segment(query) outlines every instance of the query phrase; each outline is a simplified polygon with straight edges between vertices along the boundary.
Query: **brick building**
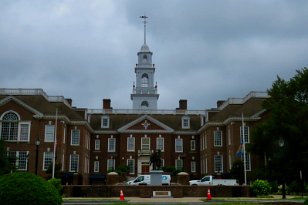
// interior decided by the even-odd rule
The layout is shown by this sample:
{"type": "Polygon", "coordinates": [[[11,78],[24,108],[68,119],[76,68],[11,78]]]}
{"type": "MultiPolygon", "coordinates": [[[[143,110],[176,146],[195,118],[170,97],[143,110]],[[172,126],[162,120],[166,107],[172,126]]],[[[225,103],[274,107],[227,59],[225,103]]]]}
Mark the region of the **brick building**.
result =
{"type": "MultiPolygon", "coordinates": [[[[268,97],[265,93],[252,92],[242,99],[230,99],[218,102],[217,108],[205,110],[188,110],[187,100],[179,100],[179,107],[172,110],[157,110],[157,102],[159,97],[157,84],[154,80],[155,67],[152,63],[152,53],[146,43],[146,34],[144,31],[144,42],[138,54],[138,62],[135,68],[136,79],[131,96],[132,104],[132,109],[121,110],[112,108],[110,99],[104,99],[102,109],[97,110],[76,108],[72,106],[72,100],[59,96],[49,96],[41,89],[0,89],[0,138],[5,141],[5,148],[12,165],[18,170],[32,172],[45,177],[49,176],[46,172],[55,158],[61,172],[68,176],[78,176],[68,183],[81,184],[88,184],[90,176],[104,174],[121,166],[129,166],[129,177],[144,173],[148,173],[152,168],[149,163],[151,154],[157,150],[161,150],[162,165],[184,171],[196,177],[206,174],[218,174],[228,172],[231,167],[238,149],[241,143],[240,134],[243,113],[245,135],[244,140],[249,143],[251,130],[261,121],[266,113],[261,106],[264,99],[268,97]]],[[[246,167],[248,171],[252,170],[256,164],[253,156],[246,153],[246,167]]]]}

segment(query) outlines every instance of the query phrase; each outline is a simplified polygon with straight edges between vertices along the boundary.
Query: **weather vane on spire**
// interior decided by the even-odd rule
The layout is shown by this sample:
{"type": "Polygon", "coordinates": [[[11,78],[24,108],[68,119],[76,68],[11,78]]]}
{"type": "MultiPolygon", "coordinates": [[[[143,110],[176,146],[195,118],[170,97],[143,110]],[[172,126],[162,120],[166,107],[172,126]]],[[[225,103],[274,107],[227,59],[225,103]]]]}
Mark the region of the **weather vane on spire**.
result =
{"type": "Polygon", "coordinates": [[[146,44],[146,25],[147,21],[146,20],[148,17],[144,15],[139,17],[145,20],[143,20],[144,26],[144,44],[146,44]]]}

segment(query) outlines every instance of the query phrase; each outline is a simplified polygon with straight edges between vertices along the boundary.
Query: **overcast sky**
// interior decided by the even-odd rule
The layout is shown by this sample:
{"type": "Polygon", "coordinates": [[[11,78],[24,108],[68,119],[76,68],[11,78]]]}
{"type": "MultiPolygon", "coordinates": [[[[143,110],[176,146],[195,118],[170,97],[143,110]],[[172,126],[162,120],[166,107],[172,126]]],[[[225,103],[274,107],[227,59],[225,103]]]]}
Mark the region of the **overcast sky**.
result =
{"type": "Polygon", "coordinates": [[[49,96],[58,95],[73,99],[73,106],[89,108],[101,108],[103,98],[111,98],[112,108],[133,108],[130,96],[135,78],[134,68],[137,61],[137,54],[143,43],[143,25],[139,15],[148,15],[147,34],[147,43],[153,54],[153,62],[156,67],[155,78],[160,96],[157,109],[176,109],[179,99],[188,99],[188,109],[198,110],[216,107],[216,101],[233,97],[240,98],[252,91],[266,91],[279,76],[287,80],[295,75],[296,70],[308,66],[308,0],[302,0],[151,0],[1,0],[0,5],[0,88],[42,88],[49,96]]]}

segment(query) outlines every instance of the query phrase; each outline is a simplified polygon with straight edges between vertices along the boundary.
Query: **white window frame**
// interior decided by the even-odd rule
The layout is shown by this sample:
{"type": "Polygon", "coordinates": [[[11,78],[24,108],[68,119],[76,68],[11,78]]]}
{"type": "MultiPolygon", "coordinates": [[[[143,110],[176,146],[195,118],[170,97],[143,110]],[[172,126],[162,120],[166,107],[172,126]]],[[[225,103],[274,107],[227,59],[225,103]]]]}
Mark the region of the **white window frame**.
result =
{"type": "Polygon", "coordinates": [[[175,139],[175,152],[178,153],[183,152],[183,139],[179,137],[175,139]]]}
{"type": "Polygon", "coordinates": [[[114,171],[115,169],[115,159],[107,159],[107,171],[111,171],[110,170],[114,171]]]}
{"type": "Polygon", "coordinates": [[[158,136],[160,137],[156,138],[156,150],[161,150],[159,151],[164,152],[164,137],[158,136]]]}
{"type": "Polygon", "coordinates": [[[29,142],[30,140],[30,136],[29,138],[30,134],[31,126],[31,122],[20,122],[18,126],[19,127],[18,130],[18,141],[25,142],[29,142]],[[23,134],[26,134],[25,140],[24,138],[22,141],[21,137],[22,139],[22,130],[23,128],[21,127],[25,125],[26,127],[26,133],[23,134]]]}
{"type": "MultiPolygon", "coordinates": [[[[244,126],[244,134],[245,144],[250,143],[249,127],[250,126],[244,126]]],[[[242,126],[240,126],[240,141],[242,145],[243,143],[243,138],[242,131],[242,129],[243,131],[242,126]]]]}
{"type": "Polygon", "coordinates": [[[129,174],[135,174],[135,160],[133,159],[127,159],[127,163],[129,174]],[[132,167],[129,166],[132,165],[132,167]]]}
{"type": "MultiPolygon", "coordinates": [[[[251,171],[251,158],[250,153],[246,152],[245,151],[246,160],[245,158],[246,168],[245,166],[246,170],[247,171],[251,171]]],[[[241,159],[244,163],[244,153],[242,153],[241,155],[241,159]]]]}
{"type": "Polygon", "coordinates": [[[79,170],[79,154],[70,154],[70,161],[69,168],[69,172],[78,172],[79,170]],[[73,163],[76,163],[76,170],[73,169],[73,163]]]}
{"type": "Polygon", "coordinates": [[[109,116],[105,115],[104,114],[101,118],[101,128],[109,128],[110,126],[110,120],[109,116]]]}
{"type": "Polygon", "coordinates": [[[196,140],[194,139],[193,138],[190,142],[190,150],[192,151],[196,151],[196,140]]]}
{"type": "Polygon", "coordinates": [[[142,137],[141,140],[141,150],[145,151],[149,151],[150,149],[150,143],[151,145],[150,141],[151,141],[149,137],[142,137]]]}
{"type": "Polygon", "coordinates": [[[134,152],[135,150],[135,137],[129,136],[131,137],[127,137],[127,152],[134,152]]]}
{"type": "Polygon", "coordinates": [[[191,161],[191,172],[194,173],[196,172],[196,161],[191,161]]]}
{"type": "Polygon", "coordinates": [[[222,131],[220,130],[215,130],[214,133],[214,147],[221,147],[223,146],[222,137],[222,131]]]}
{"type": "Polygon", "coordinates": [[[219,155],[214,155],[214,172],[217,173],[223,173],[223,155],[217,154],[219,155]]]}
{"type": "Polygon", "coordinates": [[[47,142],[54,142],[55,132],[55,125],[51,124],[46,124],[45,126],[44,137],[44,141],[47,142]],[[51,138],[52,136],[52,140],[51,138]]]}
{"type": "Polygon", "coordinates": [[[112,135],[109,139],[108,137],[108,152],[116,152],[116,137],[115,139],[112,135]]]}
{"type": "Polygon", "coordinates": [[[43,171],[47,171],[49,166],[52,164],[53,160],[53,152],[51,151],[47,152],[44,152],[43,155],[43,165],[42,169],[43,171]]]}
{"type": "Polygon", "coordinates": [[[80,129],[72,129],[71,132],[71,146],[79,146],[80,144],[80,129]],[[75,132],[79,134],[76,136],[74,134],[75,132]]]}
{"type": "Polygon", "coordinates": [[[96,174],[97,172],[98,174],[100,165],[99,161],[94,161],[94,165],[93,169],[96,174]]]}
{"type": "Polygon", "coordinates": [[[188,116],[183,116],[182,119],[182,129],[190,129],[190,117],[188,116]]]}
{"type": "Polygon", "coordinates": [[[101,148],[101,143],[100,139],[95,139],[95,145],[94,149],[95,151],[99,151],[101,148]]]}
{"type": "Polygon", "coordinates": [[[176,170],[183,170],[184,166],[183,168],[183,159],[176,159],[175,162],[175,166],[176,170]]]}

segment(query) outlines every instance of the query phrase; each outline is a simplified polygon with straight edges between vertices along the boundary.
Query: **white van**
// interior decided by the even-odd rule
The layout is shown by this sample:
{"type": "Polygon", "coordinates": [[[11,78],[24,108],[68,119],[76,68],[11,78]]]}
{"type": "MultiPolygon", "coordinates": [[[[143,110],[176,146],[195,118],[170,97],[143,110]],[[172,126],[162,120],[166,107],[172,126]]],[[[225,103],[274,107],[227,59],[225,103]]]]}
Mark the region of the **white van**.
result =
{"type": "MultiPolygon", "coordinates": [[[[151,175],[141,175],[139,176],[134,179],[127,182],[126,184],[131,185],[150,185],[151,181],[151,175]]],[[[171,176],[169,175],[162,175],[162,185],[170,185],[171,180],[171,176]]]]}

